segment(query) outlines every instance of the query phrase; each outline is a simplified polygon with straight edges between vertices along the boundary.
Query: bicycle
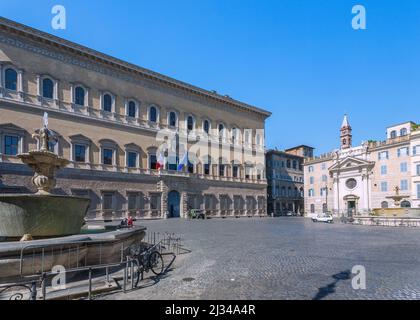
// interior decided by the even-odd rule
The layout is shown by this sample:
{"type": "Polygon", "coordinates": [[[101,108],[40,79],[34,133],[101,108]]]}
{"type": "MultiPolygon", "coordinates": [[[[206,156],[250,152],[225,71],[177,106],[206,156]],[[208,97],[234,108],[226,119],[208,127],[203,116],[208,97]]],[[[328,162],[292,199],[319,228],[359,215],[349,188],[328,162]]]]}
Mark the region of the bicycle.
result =
{"type": "Polygon", "coordinates": [[[135,266],[136,270],[133,276],[135,277],[135,287],[137,287],[139,282],[144,279],[144,273],[148,273],[150,271],[157,276],[160,276],[164,271],[164,263],[163,258],[159,251],[156,248],[156,246],[154,246],[140,253],[140,247],[131,255],[133,259],[135,266]]]}

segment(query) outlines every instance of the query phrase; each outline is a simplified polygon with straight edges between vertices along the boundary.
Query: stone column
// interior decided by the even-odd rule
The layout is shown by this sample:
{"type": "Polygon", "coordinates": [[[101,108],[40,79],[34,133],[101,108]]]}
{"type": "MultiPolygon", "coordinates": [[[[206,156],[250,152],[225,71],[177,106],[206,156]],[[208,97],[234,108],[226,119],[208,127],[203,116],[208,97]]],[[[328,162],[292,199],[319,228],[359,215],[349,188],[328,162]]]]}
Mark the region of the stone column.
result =
{"type": "Polygon", "coordinates": [[[368,183],[369,181],[369,177],[367,169],[363,169],[362,174],[362,178],[363,198],[361,202],[361,205],[363,205],[363,210],[365,211],[369,211],[369,187],[368,183]]]}
{"type": "Polygon", "coordinates": [[[17,89],[20,100],[22,100],[24,99],[23,88],[23,72],[22,70],[18,70],[17,82],[17,89]]]}
{"type": "Polygon", "coordinates": [[[339,196],[340,198],[339,191],[339,185],[338,187],[339,181],[337,173],[334,173],[333,176],[333,195],[334,193],[333,202],[333,210],[337,210],[340,211],[340,201],[339,196]]]}
{"type": "Polygon", "coordinates": [[[58,88],[58,80],[54,80],[54,92],[53,96],[55,104],[55,105],[58,109],[59,105],[58,88]]]}
{"type": "Polygon", "coordinates": [[[37,99],[40,104],[42,100],[41,93],[41,78],[39,74],[36,75],[37,91],[37,99]]]}

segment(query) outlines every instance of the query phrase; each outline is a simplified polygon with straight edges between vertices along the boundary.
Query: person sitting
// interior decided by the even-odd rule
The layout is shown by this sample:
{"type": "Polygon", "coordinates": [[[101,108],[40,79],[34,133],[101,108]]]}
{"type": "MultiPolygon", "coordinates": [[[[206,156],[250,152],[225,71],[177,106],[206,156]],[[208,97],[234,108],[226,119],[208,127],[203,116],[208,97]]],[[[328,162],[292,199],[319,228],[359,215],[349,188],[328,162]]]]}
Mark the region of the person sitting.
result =
{"type": "Polygon", "coordinates": [[[127,218],[126,218],[122,219],[122,220],[120,224],[120,228],[126,228],[128,226],[128,222],[127,218]]]}
{"type": "Polygon", "coordinates": [[[127,222],[127,226],[128,228],[132,228],[133,226],[133,220],[132,216],[129,216],[127,222]]]}

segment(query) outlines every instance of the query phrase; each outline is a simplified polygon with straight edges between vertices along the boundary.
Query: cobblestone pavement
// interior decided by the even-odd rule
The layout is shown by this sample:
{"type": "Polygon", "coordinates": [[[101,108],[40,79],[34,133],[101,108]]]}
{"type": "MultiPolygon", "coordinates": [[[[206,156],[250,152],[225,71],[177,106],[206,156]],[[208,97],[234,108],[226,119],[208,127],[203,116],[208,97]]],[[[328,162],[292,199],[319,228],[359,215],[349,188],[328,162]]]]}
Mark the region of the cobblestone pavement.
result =
{"type": "Polygon", "coordinates": [[[181,235],[187,248],[193,252],[177,257],[173,270],[157,284],[125,294],[118,293],[102,297],[106,299],[420,299],[420,229],[355,226],[336,223],[332,225],[313,223],[310,219],[298,218],[270,218],[248,219],[235,219],[189,220],[176,219],[142,222],[150,231],[163,232],[173,232],[181,235]],[[366,290],[353,290],[351,283],[351,271],[354,265],[363,265],[366,269],[366,290]]]}

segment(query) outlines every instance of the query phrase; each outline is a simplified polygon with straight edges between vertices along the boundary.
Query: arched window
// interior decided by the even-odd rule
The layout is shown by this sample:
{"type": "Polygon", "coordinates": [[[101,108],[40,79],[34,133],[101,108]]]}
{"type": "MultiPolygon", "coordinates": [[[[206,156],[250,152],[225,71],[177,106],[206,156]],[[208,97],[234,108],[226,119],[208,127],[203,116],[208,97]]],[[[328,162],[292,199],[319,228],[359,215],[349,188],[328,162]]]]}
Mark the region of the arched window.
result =
{"type": "Polygon", "coordinates": [[[188,116],[187,119],[187,129],[188,131],[192,131],[194,128],[194,118],[192,116],[188,116]]]}
{"type": "Polygon", "coordinates": [[[103,97],[103,110],[108,112],[112,112],[112,98],[110,94],[105,94],[103,97]]]}
{"type": "Polygon", "coordinates": [[[203,124],[203,128],[204,132],[207,132],[205,133],[209,134],[210,126],[210,124],[208,120],[205,120],[203,124]]]}
{"type": "Polygon", "coordinates": [[[172,127],[176,127],[177,120],[177,116],[175,112],[173,112],[173,111],[169,113],[169,126],[172,127]]]}
{"type": "Polygon", "coordinates": [[[17,91],[17,73],[14,69],[10,68],[9,68],[5,70],[5,88],[9,90],[17,91]]]}
{"type": "Polygon", "coordinates": [[[407,134],[407,129],[406,128],[402,128],[400,131],[400,136],[406,136],[407,134]]]}
{"type": "Polygon", "coordinates": [[[128,116],[132,118],[135,118],[137,113],[137,107],[135,102],[133,101],[129,101],[128,106],[128,116]]]}
{"type": "Polygon", "coordinates": [[[397,136],[397,132],[394,130],[393,130],[390,135],[391,140],[392,139],[395,139],[397,136]]]}
{"type": "Polygon", "coordinates": [[[81,87],[79,86],[75,88],[75,104],[83,106],[85,105],[85,90],[81,87]]]}
{"type": "Polygon", "coordinates": [[[388,202],[387,201],[383,201],[381,204],[381,208],[383,208],[384,209],[389,207],[388,204],[388,202]]]}
{"type": "Polygon", "coordinates": [[[315,213],[315,206],[316,205],[312,204],[310,206],[310,211],[311,213],[315,213]]]}
{"type": "Polygon", "coordinates": [[[342,144],[345,146],[347,144],[347,140],[345,139],[343,139],[342,144]]]}
{"type": "Polygon", "coordinates": [[[401,208],[411,208],[411,203],[409,201],[405,200],[401,202],[401,208]]]}
{"type": "Polygon", "coordinates": [[[44,78],[42,81],[42,96],[45,98],[53,99],[54,93],[54,83],[52,80],[48,78],[44,78]]]}
{"type": "Polygon", "coordinates": [[[152,122],[157,122],[157,111],[156,107],[152,106],[151,108],[150,106],[149,115],[149,121],[152,122]]]}

